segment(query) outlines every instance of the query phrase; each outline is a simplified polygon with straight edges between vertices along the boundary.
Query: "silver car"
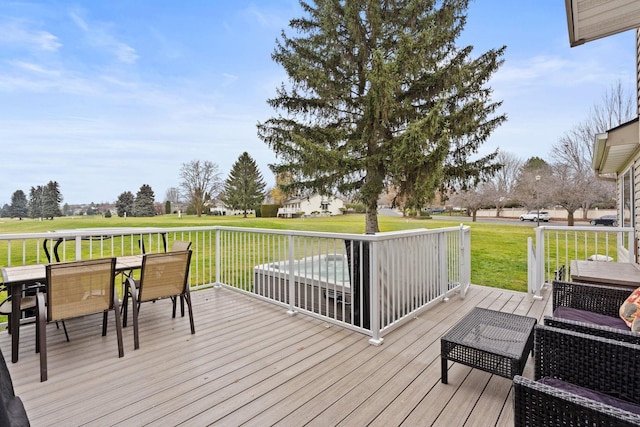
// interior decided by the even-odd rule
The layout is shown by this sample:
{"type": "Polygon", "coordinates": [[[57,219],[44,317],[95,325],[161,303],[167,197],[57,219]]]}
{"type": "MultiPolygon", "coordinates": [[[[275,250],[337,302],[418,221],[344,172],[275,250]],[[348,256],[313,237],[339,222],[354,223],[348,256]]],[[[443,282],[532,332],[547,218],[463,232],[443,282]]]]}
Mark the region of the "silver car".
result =
{"type": "MultiPolygon", "coordinates": [[[[523,221],[527,220],[533,222],[538,220],[538,211],[530,211],[520,216],[520,220],[523,221]]],[[[540,211],[539,213],[540,217],[539,221],[545,222],[549,222],[550,218],[550,216],[549,212],[545,211],[540,211]]]]}

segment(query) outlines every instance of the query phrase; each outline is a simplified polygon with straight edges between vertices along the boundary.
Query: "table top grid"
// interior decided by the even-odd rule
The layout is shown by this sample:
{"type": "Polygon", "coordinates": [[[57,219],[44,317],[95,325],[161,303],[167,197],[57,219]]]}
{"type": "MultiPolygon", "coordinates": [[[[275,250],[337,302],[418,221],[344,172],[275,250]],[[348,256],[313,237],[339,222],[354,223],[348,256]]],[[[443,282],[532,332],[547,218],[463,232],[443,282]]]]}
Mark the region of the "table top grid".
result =
{"type": "Polygon", "coordinates": [[[523,350],[534,327],[537,322],[535,318],[480,308],[474,308],[467,316],[442,336],[441,341],[462,345],[497,354],[503,354],[510,357],[519,357],[523,350]]]}

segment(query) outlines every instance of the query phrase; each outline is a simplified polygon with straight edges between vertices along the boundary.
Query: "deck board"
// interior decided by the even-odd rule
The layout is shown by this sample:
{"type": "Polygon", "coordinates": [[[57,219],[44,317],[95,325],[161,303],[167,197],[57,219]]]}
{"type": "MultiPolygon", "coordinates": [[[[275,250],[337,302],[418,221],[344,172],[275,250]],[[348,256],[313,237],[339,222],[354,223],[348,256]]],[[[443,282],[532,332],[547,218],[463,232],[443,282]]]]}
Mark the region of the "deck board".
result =
{"type": "MultiPolygon", "coordinates": [[[[134,352],[131,326],[124,329],[125,356],[118,359],[112,315],[107,337],[100,337],[102,316],[90,316],[67,323],[72,342],[65,342],[63,331],[48,325],[49,381],[39,383],[39,360],[34,351],[35,337],[34,325],[24,325],[21,330],[20,361],[9,366],[16,391],[23,401],[33,426],[118,425],[194,425],[300,426],[359,425],[385,426],[404,425],[513,425],[511,380],[449,362],[449,385],[440,383],[440,337],[475,306],[541,318],[551,310],[547,290],[540,301],[528,294],[473,285],[464,299],[455,294],[446,302],[438,303],[387,335],[380,346],[369,345],[367,336],[301,314],[289,316],[283,308],[222,288],[208,289],[192,293],[197,334],[191,336],[187,317],[172,319],[170,301],[144,304],[140,316],[140,349],[134,352]]],[[[10,354],[10,335],[1,333],[0,344],[3,354],[10,354]]],[[[532,375],[531,359],[524,376],[532,375]]]]}

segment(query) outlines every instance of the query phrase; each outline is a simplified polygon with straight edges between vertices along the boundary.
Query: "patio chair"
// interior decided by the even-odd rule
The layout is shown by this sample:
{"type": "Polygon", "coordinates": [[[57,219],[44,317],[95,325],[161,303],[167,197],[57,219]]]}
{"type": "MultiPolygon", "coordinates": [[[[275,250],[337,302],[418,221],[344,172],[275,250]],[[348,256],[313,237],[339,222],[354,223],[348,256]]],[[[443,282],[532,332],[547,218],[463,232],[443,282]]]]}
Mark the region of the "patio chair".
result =
{"type": "Polygon", "coordinates": [[[170,251],[172,252],[181,251],[185,251],[190,249],[191,243],[190,241],[176,240],[173,241],[170,251]]]}
{"type": "MultiPolygon", "coordinates": [[[[27,316],[35,316],[36,304],[36,292],[45,291],[46,288],[44,284],[39,282],[33,282],[31,283],[26,283],[23,287],[23,291],[20,304],[20,312],[28,312],[27,316]]],[[[5,315],[7,318],[8,331],[10,334],[11,328],[12,299],[9,291],[9,287],[2,285],[0,287],[0,292],[6,292],[6,298],[0,302],[0,315],[5,315]]],[[[52,262],[48,247],[48,243],[49,239],[44,239],[43,244],[43,248],[48,261],[50,264],[52,262]]],[[[54,247],[55,262],[59,262],[60,260],[58,252],[58,246],[64,241],[58,238],[54,247]]]]}
{"type": "Polygon", "coordinates": [[[121,323],[118,300],[115,296],[115,290],[114,283],[116,258],[104,258],[99,259],[51,264],[46,265],[47,293],[37,293],[37,309],[36,352],[40,352],[40,361],[41,381],[46,381],[48,376],[47,367],[46,323],[84,316],[92,314],[103,313],[102,336],[106,336],[108,311],[113,310],[115,317],[119,358],[124,356],[121,323]]]}
{"type": "Polygon", "coordinates": [[[170,298],[174,300],[173,318],[175,318],[175,297],[182,297],[186,301],[189,314],[191,334],[195,334],[195,330],[192,307],[189,290],[188,277],[190,261],[192,252],[189,250],[163,253],[145,254],[143,258],[142,268],[139,281],[132,278],[127,278],[127,289],[124,296],[123,311],[124,324],[126,327],[128,300],[131,299],[134,334],[134,350],[139,348],[138,320],[141,302],[154,301],[161,299],[170,298]]]}
{"type": "Polygon", "coordinates": [[[630,295],[631,290],[620,287],[560,281],[552,281],[552,300],[553,316],[544,316],[544,324],[558,328],[571,330],[640,345],[640,334],[631,331],[627,325],[619,316],[620,307],[630,295]]]}
{"type": "Polygon", "coordinates": [[[567,330],[538,325],[534,332],[534,380],[519,376],[514,377],[514,423],[515,427],[528,426],[628,426],[640,424],[640,372],[636,367],[640,352],[640,346],[567,330]]]}
{"type": "MultiPolygon", "coordinates": [[[[42,287],[41,283],[37,283],[27,284],[24,288],[20,303],[20,312],[28,312],[30,311],[35,312],[36,304],[36,298],[35,293],[39,291],[42,287]]],[[[0,288],[0,292],[6,292],[6,298],[0,302],[0,315],[4,315],[7,316],[8,329],[9,333],[11,330],[11,326],[12,300],[8,286],[2,285],[0,288]]]]}

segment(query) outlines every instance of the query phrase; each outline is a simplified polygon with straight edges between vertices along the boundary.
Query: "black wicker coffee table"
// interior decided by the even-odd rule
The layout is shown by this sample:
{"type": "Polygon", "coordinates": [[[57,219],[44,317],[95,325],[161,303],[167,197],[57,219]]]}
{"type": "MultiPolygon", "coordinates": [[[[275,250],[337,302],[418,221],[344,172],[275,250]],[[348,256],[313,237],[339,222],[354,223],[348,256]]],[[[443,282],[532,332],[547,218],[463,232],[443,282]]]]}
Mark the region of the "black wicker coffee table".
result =
{"type": "Polygon", "coordinates": [[[474,308],[468,315],[441,337],[441,382],[447,385],[448,379],[447,360],[453,361],[511,379],[516,375],[522,374],[527,358],[533,347],[533,330],[537,319],[529,317],[480,308],[474,308]]]}

